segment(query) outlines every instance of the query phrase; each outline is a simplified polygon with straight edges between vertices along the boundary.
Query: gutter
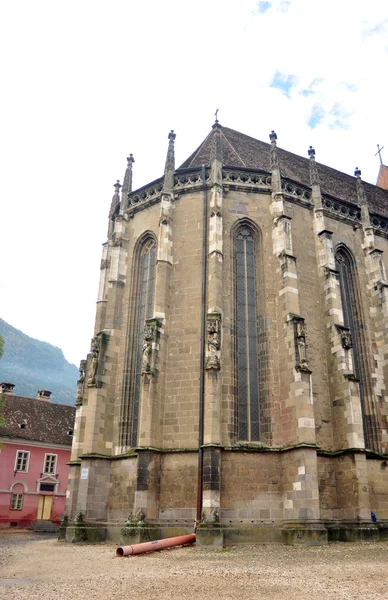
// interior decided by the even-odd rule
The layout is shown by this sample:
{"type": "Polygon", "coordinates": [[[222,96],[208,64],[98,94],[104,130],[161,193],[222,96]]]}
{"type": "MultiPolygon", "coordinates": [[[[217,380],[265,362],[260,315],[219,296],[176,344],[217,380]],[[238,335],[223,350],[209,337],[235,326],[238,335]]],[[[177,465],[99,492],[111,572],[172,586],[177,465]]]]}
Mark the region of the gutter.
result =
{"type": "Polygon", "coordinates": [[[201,326],[200,349],[200,384],[199,407],[199,427],[198,450],[198,472],[197,495],[197,502],[195,526],[195,532],[201,519],[202,509],[203,475],[203,453],[204,431],[204,383],[205,349],[206,323],[206,303],[207,281],[207,211],[207,196],[206,173],[206,167],[204,164],[202,167],[203,199],[203,213],[202,268],[202,286],[201,309],[201,326]]]}

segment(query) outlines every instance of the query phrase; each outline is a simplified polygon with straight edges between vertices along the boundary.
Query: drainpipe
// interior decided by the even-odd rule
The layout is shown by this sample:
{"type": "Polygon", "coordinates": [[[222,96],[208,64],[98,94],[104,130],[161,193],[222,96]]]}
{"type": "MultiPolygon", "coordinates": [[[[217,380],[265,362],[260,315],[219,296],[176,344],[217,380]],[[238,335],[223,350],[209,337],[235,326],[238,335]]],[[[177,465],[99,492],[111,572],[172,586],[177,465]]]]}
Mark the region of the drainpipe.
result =
{"type": "Polygon", "coordinates": [[[200,385],[199,408],[199,430],[198,453],[198,474],[197,497],[197,505],[195,525],[195,532],[201,519],[202,509],[202,499],[203,483],[202,479],[203,467],[204,420],[204,370],[205,350],[206,320],[207,262],[207,199],[206,176],[206,168],[203,164],[202,169],[203,195],[203,237],[202,260],[202,289],[201,312],[201,327],[200,350],[200,385]]]}

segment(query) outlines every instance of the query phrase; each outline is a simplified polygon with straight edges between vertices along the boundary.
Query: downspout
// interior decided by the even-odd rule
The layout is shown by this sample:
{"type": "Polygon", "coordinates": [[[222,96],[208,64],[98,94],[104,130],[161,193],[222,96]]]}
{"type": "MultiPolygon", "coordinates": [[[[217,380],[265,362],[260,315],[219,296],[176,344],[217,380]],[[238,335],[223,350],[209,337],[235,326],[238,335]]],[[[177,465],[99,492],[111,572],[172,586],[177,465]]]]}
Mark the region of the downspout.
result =
{"type": "Polygon", "coordinates": [[[202,260],[202,289],[201,312],[201,327],[200,350],[200,385],[199,408],[199,425],[198,458],[198,473],[197,496],[197,505],[195,525],[195,532],[200,522],[202,511],[202,502],[203,480],[202,476],[203,470],[203,454],[204,432],[204,373],[206,324],[206,303],[207,281],[207,200],[206,173],[206,168],[203,164],[202,169],[203,195],[203,237],[202,260]]]}

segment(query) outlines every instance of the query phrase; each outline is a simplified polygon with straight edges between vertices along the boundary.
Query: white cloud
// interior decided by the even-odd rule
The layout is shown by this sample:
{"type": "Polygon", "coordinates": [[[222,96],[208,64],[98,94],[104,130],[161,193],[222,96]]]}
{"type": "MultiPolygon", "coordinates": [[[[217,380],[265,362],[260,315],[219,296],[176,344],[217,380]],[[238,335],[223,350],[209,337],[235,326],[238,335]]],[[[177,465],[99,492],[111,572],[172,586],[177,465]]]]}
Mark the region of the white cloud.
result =
{"type": "Polygon", "coordinates": [[[128,152],[135,154],[135,188],[163,174],[168,131],[175,128],[177,163],[182,162],[208,134],[216,107],[221,123],[267,141],[271,129],[277,130],[279,146],[306,156],[309,145],[316,147],[317,160],[352,174],[358,164],[366,180],[375,181],[379,165],[376,144],[388,146],[386,95],[388,5],[385,0],[355,1],[272,0],[268,2],[204,0],[191,4],[179,1],[147,2],[72,0],[65,2],[20,0],[16,3],[2,3],[0,18],[0,38],[3,82],[0,159],[2,168],[1,195],[2,317],[25,332],[63,347],[66,356],[76,363],[86,354],[93,331],[101,246],[106,237],[107,217],[115,180],[123,176],[128,152]],[[270,85],[277,72],[292,82],[288,97],[270,85]],[[321,116],[313,128],[309,125],[315,110],[321,116]]]}

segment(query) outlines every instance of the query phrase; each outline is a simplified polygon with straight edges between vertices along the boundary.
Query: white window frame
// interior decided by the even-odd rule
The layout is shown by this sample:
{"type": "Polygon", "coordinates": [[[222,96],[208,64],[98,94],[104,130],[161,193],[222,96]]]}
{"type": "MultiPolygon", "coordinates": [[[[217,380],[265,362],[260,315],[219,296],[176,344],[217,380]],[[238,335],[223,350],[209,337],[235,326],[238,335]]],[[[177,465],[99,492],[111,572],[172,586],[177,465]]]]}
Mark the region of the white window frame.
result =
{"type": "Polygon", "coordinates": [[[43,469],[42,472],[47,475],[56,475],[57,465],[58,459],[58,455],[50,453],[46,453],[44,459],[43,469]],[[47,471],[46,468],[46,463],[48,459],[48,457],[55,457],[54,466],[52,471],[47,471]]]}
{"type": "Polygon", "coordinates": [[[14,472],[27,473],[29,468],[30,452],[25,450],[17,450],[16,453],[14,472]],[[26,468],[24,469],[18,469],[17,467],[18,463],[18,459],[20,454],[25,454],[27,455],[26,464],[26,468]]]}
{"type": "Polygon", "coordinates": [[[23,504],[23,493],[12,493],[11,498],[10,506],[10,510],[22,510],[23,504]]]}

